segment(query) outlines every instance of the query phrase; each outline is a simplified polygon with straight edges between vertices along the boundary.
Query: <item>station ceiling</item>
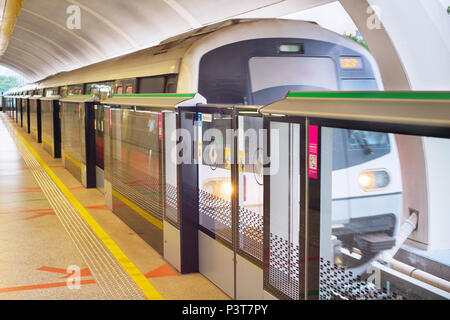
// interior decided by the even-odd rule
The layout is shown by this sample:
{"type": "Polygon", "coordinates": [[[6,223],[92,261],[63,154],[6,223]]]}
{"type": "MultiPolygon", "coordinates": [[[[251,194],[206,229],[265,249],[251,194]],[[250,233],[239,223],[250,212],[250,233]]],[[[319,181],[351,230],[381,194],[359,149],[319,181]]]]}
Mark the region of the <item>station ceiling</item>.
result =
{"type": "Polygon", "coordinates": [[[113,57],[154,45],[165,39],[193,29],[232,18],[278,17],[335,1],[332,0],[175,0],[52,0],[0,0],[0,9],[4,8],[1,18],[0,53],[0,64],[19,72],[30,81],[39,80],[53,74],[74,69],[113,57]],[[76,15],[79,7],[80,16],[76,15]]]}

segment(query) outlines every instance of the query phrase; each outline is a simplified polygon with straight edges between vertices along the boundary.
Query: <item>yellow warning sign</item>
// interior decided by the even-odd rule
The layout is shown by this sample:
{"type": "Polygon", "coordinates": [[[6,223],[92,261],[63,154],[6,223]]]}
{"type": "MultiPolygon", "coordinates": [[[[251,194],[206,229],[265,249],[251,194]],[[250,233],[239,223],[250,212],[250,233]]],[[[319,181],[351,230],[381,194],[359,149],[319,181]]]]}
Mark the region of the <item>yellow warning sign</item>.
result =
{"type": "Polygon", "coordinates": [[[245,151],[241,150],[239,150],[239,156],[238,154],[239,158],[238,160],[239,168],[239,172],[243,173],[244,172],[245,164],[245,151]]]}

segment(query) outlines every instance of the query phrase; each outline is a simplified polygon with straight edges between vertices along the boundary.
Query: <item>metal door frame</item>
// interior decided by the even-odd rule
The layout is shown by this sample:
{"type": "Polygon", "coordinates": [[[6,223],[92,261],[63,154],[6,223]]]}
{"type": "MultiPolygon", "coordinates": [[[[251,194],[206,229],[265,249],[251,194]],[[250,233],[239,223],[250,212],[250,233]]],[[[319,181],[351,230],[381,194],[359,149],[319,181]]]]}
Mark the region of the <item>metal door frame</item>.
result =
{"type": "MultiPolygon", "coordinates": [[[[315,260],[310,257],[309,247],[307,239],[310,233],[311,221],[309,221],[309,205],[308,198],[310,183],[307,172],[307,157],[308,151],[307,146],[309,127],[309,121],[304,117],[291,117],[269,116],[264,116],[264,123],[263,128],[267,130],[265,136],[267,140],[265,144],[268,156],[271,156],[270,131],[270,126],[271,122],[287,123],[300,125],[299,149],[300,153],[300,188],[299,237],[298,241],[299,245],[299,254],[298,258],[299,268],[299,295],[298,299],[308,299],[309,288],[308,279],[309,278],[310,262],[315,260]]],[[[264,290],[278,298],[283,299],[291,299],[288,295],[275,288],[269,283],[270,249],[270,175],[264,174],[264,257],[264,290]]],[[[264,164],[265,170],[270,170],[270,164],[264,164]]]]}
{"type": "Polygon", "coordinates": [[[183,114],[188,113],[192,113],[192,125],[189,129],[193,138],[198,124],[198,113],[215,114],[219,113],[231,116],[231,129],[234,133],[231,145],[233,159],[231,163],[230,178],[233,188],[231,199],[231,243],[219,235],[207,229],[199,224],[199,216],[198,195],[199,185],[198,142],[199,137],[195,140],[191,141],[192,151],[192,159],[196,160],[194,165],[182,164],[178,165],[179,196],[180,210],[179,214],[182,233],[181,243],[182,247],[184,243],[183,236],[189,235],[189,248],[181,248],[182,261],[187,259],[185,255],[191,253],[189,267],[182,263],[182,272],[199,272],[199,255],[198,230],[202,232],[234,252],[233,253],[233,298],[236,299],[237,295],[237,255],[262,268],[263,261],[258,261],[239,249],[239,167],[238,138],[237,133],[239,128],[238,124],[239,116],[248,116],[263,117],[258,114],[252,115],[240,113],[239,107],[232,105],[210,105],[206,104],[195,107],[180,107],[178,117],[178,129],[188,129],[182,125],[183,114]],[[189,225],[189,230],[185,234],[187,225],[189,225]],[[191,181],[194,176],[196,177],[195,181],[191,181]],[[192,226],[192,221],[196,222],[192,226]]]}

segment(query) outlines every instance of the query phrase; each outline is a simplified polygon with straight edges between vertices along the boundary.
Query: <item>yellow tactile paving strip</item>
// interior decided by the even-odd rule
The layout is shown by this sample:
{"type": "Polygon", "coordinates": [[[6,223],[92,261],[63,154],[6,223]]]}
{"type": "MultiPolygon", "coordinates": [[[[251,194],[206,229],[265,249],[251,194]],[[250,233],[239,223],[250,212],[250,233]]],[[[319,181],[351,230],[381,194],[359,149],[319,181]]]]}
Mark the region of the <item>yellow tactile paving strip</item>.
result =
{"type": "Polygon", "coordinates": [[[31,146],[14,127],[12,135],[16,134],[18,138],[17,144],[24,159],[62,224],[74,242],[108,299],[161,299],[161,296],[107,234],[103,230],[63,183],[46,164],[31,146]]]}
{"type": "Polygon", "coordinates": [[[81,278],[79,289],[68,289],[66,269],[72,265],[78,266],[81,270],[88,268],[77,249],[56,217],[53,210],[17,149],[2,121],[0,121],[0,145],[1,149],[0,158],[0,299],[105,299],[104,294],[93,278],[85,272],[81,278]]]}
{"type": "MultiPolygon", "coordinates": [[[[149,279],[148,281],[165,299],[230,299],[225,294],[200,274],[181,275],[175,272],[158,253],[149,246],[127,226],[104,206],[104,198],[102,193],[95,189],[86,189],[81,186],[77,180],[73,177],[62,167],[60,159],[54,159],[44,151],[42,147],[31,139],[31,136],[27,135],[24,130],[16,128],[35,151],[54,173],[57,178],[64,182],[64,184],[98,224],[114,241],[144,275],[149,279]]],[[[30,198],[31,203],[36,200],[38,202],[37,198],[30,198]]],[[[2,170],[1,160],[0,162],[0,174],[2,170]]],[[[26,171],[26,165],[22,164],[26,171]]]]}

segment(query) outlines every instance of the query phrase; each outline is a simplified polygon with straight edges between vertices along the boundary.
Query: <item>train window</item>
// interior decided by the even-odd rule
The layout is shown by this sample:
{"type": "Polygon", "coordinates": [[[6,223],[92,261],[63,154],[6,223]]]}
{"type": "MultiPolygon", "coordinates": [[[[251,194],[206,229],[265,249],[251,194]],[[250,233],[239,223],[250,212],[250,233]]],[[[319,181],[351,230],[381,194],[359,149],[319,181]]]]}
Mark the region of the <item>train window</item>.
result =
{"type": "Polygon", "coordinates": [[[93,95],[98,93],[98,89],[96,84],[90,84],[86,85],[86,94],[89,94],[93,95]]]}
{"type": "Polygon", "coordinates": [[[264,105],[284,98],[288,91],[311,91],[338,90],[336,70],[335,64],[332,59],[319,57],[254,57],[249,60],[249,65],[252,91],[253,95],[253,104],[264,105]]]}
{"type": "Polygon", "coordinates": [[[177,86],[175,82],[175,84],[173,83],[169,84],[168,84],[166,88],[166,91],[164,92],[169,93],[176,93],[176,90],[177,86]]]}
{"type": "Polygon", "coordinates": [[[112,90],[113,84],[104,84],[99,87],[100,98],[103,99],[112,95],[112,90]]]}
{"type": "Polygon", "coordinates": [[[128,79],[123,79],[115,81],[116,82],[112,86],[114,87],[115,84],[115,91],[116,94],[131,94],[136,92],[137,84],[137,79],[135,78],[130,78],[128,79]]]}
{"type": "Polygon", "coordinates": [[[73,85],[68,87],[68,95],[78,95],[83,94],[83,85],[73,85]]]}
{"type": "Polygon", "coordinates": [[[45,96],[48,97],[54,95],[58,95],[58,91],[59,91],[57,87],[55,88],[47,88],[45,91],[45,96]]]}
{"type": "Polygon", "coordinates": [[[369,161],[377,159],[386,155],[391,151],[391,145],[396,142],[391,143],[392,137],[386,133],[374,132],[358,130],[351,130],[335,129],[333,132],[333,148],[334,152],[333,163],[333,170],[336,170],[353,167],[369,161]]]}
{"type": "Polygon", "coordinates": [[[163,76],[158,76],[156,77],[148,77],[139,79],[139,87],[138,92],[141,93],[162,93],[164,92],[165,82],[165,77],[163,76]]]}
{"type": "Polygon", "coordinates": [[[389,141],[388,134],[379,132],[375,132],[356,130],[348,130],[349,143],[349,147],[353,149],[380,148],[389,147],[389,141]]]}
{"type": "Polygon", "coordinates": [[[106,82],[102,83],[88,84],[86,87],[86,92],[87,94],[99,96],[101,99],[112,96],[111,95],[112,88],[114,83],[110,82],[106,82]]]}
{"type": "Polygon", "coordinates": [[[60,88],[60,93],[61,97],[66,97],[68,94],[68,87],[66,86],[60,88]]]}
{"type": "Polygon", "coordinates": [[[176,75],[171,75],[167,76],[167,78],[165,92],[168,93],[176,93],[177,88],[177,84],[178,76],[176,75]]]}

